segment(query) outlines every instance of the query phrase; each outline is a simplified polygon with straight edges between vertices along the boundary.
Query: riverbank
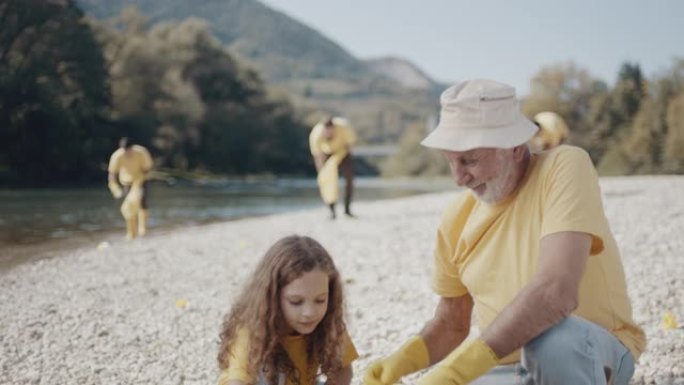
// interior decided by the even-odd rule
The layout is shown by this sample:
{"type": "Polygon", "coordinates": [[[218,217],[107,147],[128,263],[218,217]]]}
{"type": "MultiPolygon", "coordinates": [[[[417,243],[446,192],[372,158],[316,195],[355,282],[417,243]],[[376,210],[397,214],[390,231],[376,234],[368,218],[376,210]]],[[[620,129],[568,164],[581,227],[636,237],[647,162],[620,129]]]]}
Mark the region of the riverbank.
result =
{"type": "MultiPolygon", "coordinates": [[[[57,249],[61,251],[89,244],[116,239],[112,234],[119,235],[125,232],[124,223],[119,211],[120,201],[113,200],[105,185],[71,188],[28,189],[18,190],[0,188],[0,269],[8,265],[13,265],[57,249]]],[[[150,206],[150,229],[156,233],[203,224],[302,210],[320,207],[321,203],[315,179],[271,178],[222,179],[213,178],[173,184],[153,183],[148,186],[148,202],[150,206]]],[[[391,179],[360,177],[355,182],[355,200],[359,201],[395,198],[430,192],[447,191],[454,185],[448,178],[403,178],[391,179]]]]}
{"type": "MultiPolygon", "coordinates": [[[[329,221],[323,208],[214,224],[157,234],[133,242],[113,241],[99,250],[96,245],[58,252],[56,257],[19,265],[0,272],[0,384],[98,384],[102,383],[179,384],[214,383],[217,375],[215,360],[221,318],[257,260],[274,240],[291,233],[307,234],[319,240],[333,255],[345,280],[350,331],[361,356],[354,365],[356,375],[353,384],[359,385],[368,363],[389,352],[419,330],[432,313],[436,299],[430,290],[431,250],[441,210],[453,196],[451,192],[372,202],[359,202],[354,207],[360,218],[329,221]]],[[[634,384],[684,384],[684,328],[664,329],[661,317],[669,311],[684,325],[684,257],[684,199],[684,177],[662,177],[603,178],[606,212],[622,252],[635,318],[648,334],[649,346],[637,368],[634,384]]]]}

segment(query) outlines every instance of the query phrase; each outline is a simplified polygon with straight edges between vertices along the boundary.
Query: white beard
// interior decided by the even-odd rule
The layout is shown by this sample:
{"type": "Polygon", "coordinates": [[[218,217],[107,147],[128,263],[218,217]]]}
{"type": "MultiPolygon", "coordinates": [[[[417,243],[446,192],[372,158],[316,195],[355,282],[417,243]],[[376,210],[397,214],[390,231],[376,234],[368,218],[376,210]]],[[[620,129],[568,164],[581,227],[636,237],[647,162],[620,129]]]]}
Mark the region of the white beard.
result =
{"type": "Polygon", "coordinates": [[[486,189],[482,195],[474,194],[478,200],[484,203],[491,204],[498,202],[507,197],[509,193],[513,190],[512,186],[514,177],[515,177],[514,172],[516,165],[513,159],[506,159],[502,157],[498,159],[501,166],[501,170],[495,178],[487,182],[486,183],[486,189]]]}

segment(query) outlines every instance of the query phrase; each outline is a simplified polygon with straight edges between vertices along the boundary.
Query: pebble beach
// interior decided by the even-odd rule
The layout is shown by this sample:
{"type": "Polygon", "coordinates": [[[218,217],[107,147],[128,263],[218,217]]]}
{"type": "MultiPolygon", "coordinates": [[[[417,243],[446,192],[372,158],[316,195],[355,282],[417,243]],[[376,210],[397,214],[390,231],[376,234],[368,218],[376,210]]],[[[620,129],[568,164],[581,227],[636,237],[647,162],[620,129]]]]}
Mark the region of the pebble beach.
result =
{"type": "MultiPolygon", "coordinates": [[[[430,286],[433,242],[442,210],[455,195],[456,191],[354,204],[358,217],[329,220],[325,206],[315,209],[155,233],[153,228],[147,237],[129,242],[120,240],[65,250],[0,270],[0,384],[214,384],[218,376],[216,361],[219,328],[223,317],[259,258],[276,239],[293,233],[312,236],[328,249],[342,274],[345,286],[348,327],[361,358],[354,363],[354,385],[360,385],[365,369],[373,361],[390,352],[421,329],[433,312],[437,299],[430,286]]],[[[635,320],[647,333],[648,345],[638,364],[631,384],[684,385],[684,176],[643,176],[601,179],[606,214],[622,254],[635,320]]],[[[412,384],[415,376],[403,381],[412,384]]]]}

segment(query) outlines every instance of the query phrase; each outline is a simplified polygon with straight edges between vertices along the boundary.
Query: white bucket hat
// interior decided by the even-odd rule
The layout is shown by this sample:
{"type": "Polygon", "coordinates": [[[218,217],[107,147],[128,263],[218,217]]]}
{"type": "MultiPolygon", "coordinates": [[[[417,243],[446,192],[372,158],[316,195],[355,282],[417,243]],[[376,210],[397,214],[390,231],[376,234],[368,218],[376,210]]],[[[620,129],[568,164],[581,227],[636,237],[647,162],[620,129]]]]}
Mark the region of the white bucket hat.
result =
{"type": "Polygon", "coordinates": [[[441,105],[440,120],[438,126],[420,143],[424,146],[443,150],[458,151],[466,151],[477,148],[511,148],[527,142],[536,132],[538,127],[521,113],[514,87],[491,80],[476,79],[462,82],[451,86],[443,92],[440,99],[441,105]]]}

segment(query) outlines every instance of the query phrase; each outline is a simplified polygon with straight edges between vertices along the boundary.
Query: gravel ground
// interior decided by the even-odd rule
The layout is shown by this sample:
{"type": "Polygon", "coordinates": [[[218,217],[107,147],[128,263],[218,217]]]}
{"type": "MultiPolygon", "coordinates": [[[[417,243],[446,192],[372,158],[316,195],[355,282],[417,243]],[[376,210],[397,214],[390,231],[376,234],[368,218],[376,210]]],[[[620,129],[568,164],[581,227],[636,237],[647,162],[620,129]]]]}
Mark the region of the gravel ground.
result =
{"type": "MultiPolygon", "coordinates": [[[[454,193],[442,193],[376,202],[362,202],[355,205],[359,218],[328,221],[325,208],[185,229],[164,234],[150,234],[147,238],[131,242],[112,242],[106,249],[94,246],[61,252],[56,257],[34,260],[0,272],[0,384],[212,384],[218,376],[215,360],[220,322],[246,277],[268,246],[279,237],[297,232],[315,237],[331,252],[345,280],[350,331],[361,355],[354,365],[356,375],[353,384],[359,385],[367,364],[392,350],[417,331],[431,315],[438,298],[430,290],[431,249],[441,211],[454,193]]],[[[684,177],[602,178],[607,214],[622,252],[636,321],[645,329],[650,343],[636,370],[633,384],[684,384],[684,216],[684,177]],[[663,327],[663,316],[670,311],[681,326],[671,330],[663,327]]]]}

